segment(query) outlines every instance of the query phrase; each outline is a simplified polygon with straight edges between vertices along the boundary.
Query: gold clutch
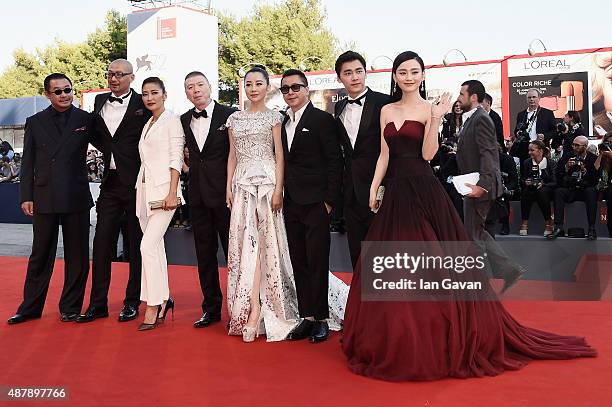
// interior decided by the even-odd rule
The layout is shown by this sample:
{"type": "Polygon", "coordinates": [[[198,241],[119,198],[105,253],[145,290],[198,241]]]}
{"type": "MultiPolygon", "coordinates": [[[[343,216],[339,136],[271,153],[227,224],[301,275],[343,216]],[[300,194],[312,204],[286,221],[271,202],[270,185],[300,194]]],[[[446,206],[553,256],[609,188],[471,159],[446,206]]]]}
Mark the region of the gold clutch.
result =
{"type": "MultiPolygon", "coordinates": [[[[151,210],[162,209],[163,207],[163,200],[160,200],[156,201],[151,201],[149,202],[149,206],[151,210]]],[[[178,205],[181,205],[181,198],[179,197],[177,197],[178,203],[178,205]]]]}
{"type": "Polygon", "coordinates": [[[385,187],[381,185],[381,186],[378,187],[376,195],[376,199],[378,202],[378,206],[376,209],[372,209],[373,213],[377,213],[379,209],[383,199],[385,191],[385,187]]]}

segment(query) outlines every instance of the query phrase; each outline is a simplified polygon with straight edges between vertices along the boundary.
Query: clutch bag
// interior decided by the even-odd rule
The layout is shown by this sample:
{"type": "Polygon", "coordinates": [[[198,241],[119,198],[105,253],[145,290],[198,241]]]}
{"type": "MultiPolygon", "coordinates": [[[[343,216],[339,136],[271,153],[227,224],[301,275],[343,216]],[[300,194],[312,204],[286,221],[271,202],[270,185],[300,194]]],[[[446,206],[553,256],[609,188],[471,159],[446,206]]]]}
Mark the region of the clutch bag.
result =
{"type": "MultiPolygon", "coordinates": [[[[163,207],[163,200],[159,200],[155,201],[151,201],[149,202],[149,206],[151,210],[162,209],[163,207]]],[[[180,205],[182,204],[181,199],[180,197],[177,197],[178,201],[178,205],[180,205]]]]}
{"type": "Polygon", "coordinates": [[[379,203],[378,208],[371,210],[375,213],[377,213],[384,196],[385,191],[385,187],[381,185],[381,186],[378,187],[376,195],[376,199],[379,203]]]}

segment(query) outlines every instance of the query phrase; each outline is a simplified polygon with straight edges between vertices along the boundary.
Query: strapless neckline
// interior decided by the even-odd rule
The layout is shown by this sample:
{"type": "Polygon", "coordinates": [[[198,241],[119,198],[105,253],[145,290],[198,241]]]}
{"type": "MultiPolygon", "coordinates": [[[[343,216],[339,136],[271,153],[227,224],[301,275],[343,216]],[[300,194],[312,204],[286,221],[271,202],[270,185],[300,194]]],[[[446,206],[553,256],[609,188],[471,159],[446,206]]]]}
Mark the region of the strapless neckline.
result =
{"type": "Polygon", "coordinates": [[[386,124],[385,129],[391,124],[396,133],[399,133],[401,130],[408,122],[417,123],[424,127],[425,127],[425,124],[417,120],[415,120],[405,119],[400,127],[398,129],[394,121],[391,121],[386,124]]]}

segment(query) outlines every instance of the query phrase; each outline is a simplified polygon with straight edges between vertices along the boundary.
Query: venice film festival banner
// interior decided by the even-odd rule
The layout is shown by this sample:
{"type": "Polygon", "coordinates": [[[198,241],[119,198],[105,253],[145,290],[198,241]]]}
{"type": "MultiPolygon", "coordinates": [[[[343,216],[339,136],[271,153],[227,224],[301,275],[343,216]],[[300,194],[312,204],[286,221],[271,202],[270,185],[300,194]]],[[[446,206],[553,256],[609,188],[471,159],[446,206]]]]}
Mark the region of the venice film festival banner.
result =
{"type": "Polygon", "coordinates": [[[508,118],[511,129],[515,128],[517,114],[526,108],[526,91],[531,88],[537,88],[541,93],[540,105],[552,111],[558,120],[562,119],[569,110],[579,111],[584,126],[593,138],[599,138],[612,129],[612,49],[597,52],[563,53],[552,53],[539,57],[515,57],[507,61],[508,87],[508,118]]]}

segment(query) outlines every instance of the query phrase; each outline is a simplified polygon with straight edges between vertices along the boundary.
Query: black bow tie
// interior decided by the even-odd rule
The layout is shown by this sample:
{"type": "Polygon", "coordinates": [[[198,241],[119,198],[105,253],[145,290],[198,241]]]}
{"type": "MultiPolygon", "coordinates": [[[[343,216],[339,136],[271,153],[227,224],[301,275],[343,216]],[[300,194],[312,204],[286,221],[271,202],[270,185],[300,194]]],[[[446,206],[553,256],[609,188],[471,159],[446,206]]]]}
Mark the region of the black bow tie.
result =
{"type": "Polygon", "coordinates": [[[131,92],[131,90],[129,93],[122,97],[115,97],[111,94],[108,99],[108,101],[112,103],[115,102],[122,104],[125,99],[130,96],[131,92]]]}
{"type": "Polygon", "coordinates": [[[348,99],[348,103],[351,104],[356,104],[360,106],[362,106],[362,99],[364,99],[366,95],[367,94],[363,94],[363,95],[359,97],[356,99],[348,99]]]}
{"type": "Polygon", "coordinates": [[[192,112],[192,117],[196,119],[200,118],[201,117],[208,118],[208,115],[206,110],[202,110],[201,112],[198,112],[194,110],[192,112]]]}

